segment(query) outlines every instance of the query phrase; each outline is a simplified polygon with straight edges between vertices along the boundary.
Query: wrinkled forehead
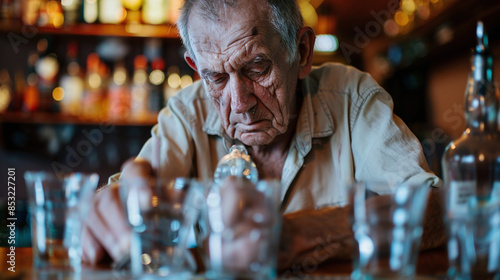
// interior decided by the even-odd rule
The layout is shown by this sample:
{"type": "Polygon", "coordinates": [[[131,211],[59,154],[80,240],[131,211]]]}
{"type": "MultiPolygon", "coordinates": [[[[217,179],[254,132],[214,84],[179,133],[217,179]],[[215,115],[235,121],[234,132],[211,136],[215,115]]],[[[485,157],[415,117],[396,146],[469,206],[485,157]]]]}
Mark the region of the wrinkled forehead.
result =
{"type": "Polygon", "coordinates": [[[267,0],[207,0],[203,1],[199,1],[194,5],[190,16],[195,15],[196,17],[200,17],[213,22],[234,22],[240,19],[268,19],[269,17],[270,7],[267,0]]]}
{"type": "Polygon", "coordinates": [[[226,49],[230,48],[234,42],[257,37],[266,38],[275,33],[270,21],[268,5],[258,4],[262,1],[241,1],[237,4],[231,5],[224,5],[220,4],[220,9],[215,11],[209,12],[198,6],[194,8],[190,14],[188,27],[191,46],[198,53],[200,49],[211,52],[222,52],[226,49]]]}

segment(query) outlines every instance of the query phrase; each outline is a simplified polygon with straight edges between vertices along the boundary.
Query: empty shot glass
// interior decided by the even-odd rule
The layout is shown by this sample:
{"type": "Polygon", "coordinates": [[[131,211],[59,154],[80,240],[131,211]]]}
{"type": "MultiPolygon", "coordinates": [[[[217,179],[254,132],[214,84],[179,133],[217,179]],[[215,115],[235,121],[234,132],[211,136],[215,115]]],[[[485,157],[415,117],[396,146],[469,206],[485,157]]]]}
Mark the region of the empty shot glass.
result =
{"type": "Polygon", "coordinates": [[[196,263],[188,249],[187,243],[189,234],[199,214],[200,207],[203,203],[203,188],[197,180],[188,178],[160,179],[127,178],[121,181],[120,194],[125,213],[132,230],[130,257],[131,271],[134,279],[183,279],[190,276],[196,269],[196,263]]]}
{"type": "Polygon", "coordinates": [[[267,280],[276,278],[277,254],[281,225],[280,201],[281,191],[281,183],[275,180],[259,181],[255,184],[245,178],[238,178],[234,176],[229,176],[220,184],[213,184],[206,197],[206,210],[201,220],[206,222],[207,230],[206,234],[201,245],[203,249],[206,269],[205,277],[209,279],[232,279],[267,280]]]}
{"type": "Polygon", "coordinates": [[[98,184],[99,176],[95,174],[73,173],[65,175],[48,172],[35,172],[29,171],[24,174],[28,193],[32,233],[33,265],[36,272],[81,272],[82,243],[81,242],[84,220],[91,206],[93,193],[98,184]]]}
{"type": "Polygon", "coordinates": [[[450,263],[448,274],[448,279],[467,280],[469,279],[494,280],[500,279],[500,201],[495,197],[487,201],[480,201],[477,196],[472,196],[467,199],[466,210],[461,216],[454,216],[448,215],[446,220],[448,227],[448,255],[450,263]]]}
{"type": "Polygon", "coordinates": [[[426,206],[429,189],[428,185],[417,185],[405,184],[391,185],[386,183],[354,182],[350,188],[349,196],[353,211],[352,221],[354,236],[358,246],[354,259],[354,268],[351,278],[356,280],[375,279],[415,279],[416,260],[418,256],[422,232],[422,224],[426,206]],[[379,192],[384,189],[384,193],[379,192]]]}

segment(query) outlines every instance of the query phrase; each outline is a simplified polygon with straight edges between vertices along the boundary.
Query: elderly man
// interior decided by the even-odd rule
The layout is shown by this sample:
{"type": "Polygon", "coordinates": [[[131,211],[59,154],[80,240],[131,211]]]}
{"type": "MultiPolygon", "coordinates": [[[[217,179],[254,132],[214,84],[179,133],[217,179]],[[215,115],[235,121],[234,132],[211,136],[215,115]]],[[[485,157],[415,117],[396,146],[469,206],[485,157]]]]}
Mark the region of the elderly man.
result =
{"type": "MultiPolygon", "coordinates": [[[[126,162],[121,176],[152,176],[153,170],[165,177],[187,177],[212,178],[217,163],[233,143],[243,143],[257,166],[260,178],[279,178],[284,188],[282,195],[283,225],[279,262],[280,268],[286,268],[313,254],[316,259],[349,258],[352,247],[347,211],[343,206],[347,201],[346,183],[356,180],[410,181],[437,186],[440,180],[429,170],[417,139],[399,118],[393,115],[391,97],[367,74],[341,64],[331,64],[312,69],[312,60],[315,35],[312,28],[304,26],[297,4],[293,1],[257,0],[253,1],[233,0],[186,0],[177,26],[186,49],[185,60],[202,78],[169,100],[167,107],[160,113],[157,124],[152,131],[153,137],[144,146],[137,160],[126,162]]],[[[84,259],[94,264],[109,256],[115,260],[128,248],[127,239],[123,233],[127,228],[119,203],[116,188],[106,187],[96,196],[95,207],[90,215],[85,237],[84,259]]],[[[444,242],[440,231],[430,238],[436,231],[433,227],[440,227],[441,215],[428,215],[435,219],[427,221],[422,246],[428,249],[444,242]]],[[[440,211],[433,191],[429,211],[440,211]]]]}

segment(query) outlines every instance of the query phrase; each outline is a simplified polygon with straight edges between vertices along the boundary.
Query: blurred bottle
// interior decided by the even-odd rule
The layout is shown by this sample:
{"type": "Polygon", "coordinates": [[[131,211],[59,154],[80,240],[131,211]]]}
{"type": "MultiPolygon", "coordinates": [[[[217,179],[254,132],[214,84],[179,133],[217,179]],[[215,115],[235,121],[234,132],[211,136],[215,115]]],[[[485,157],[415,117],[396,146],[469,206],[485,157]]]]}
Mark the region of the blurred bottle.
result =
{"type": "Polygon", "coordinates": [[[110,70],[106,63],[102,61],[100,61],[98,69],[99,76],[101,77],[101,81],[102,97],[100,105],[100,119],[107,119],[109,115],[108,111],[109,105],[108,90],[112,80],[112,77],[110,77],[110,70]]]}
{"type": "Polygon", "coordinates": [[[14,17],[14,4],[13,0],[2,0],[0,3],[0,17],[2,25],[7,26],[11,25],[12,21],[14,17]]]}
{"type": "Polygon", "coordinates": [[[144,0],[142,11],[142,19],[144,23],[151,24],[163,24],[168,21],[168,17],[169,1],[167,0],[144,0]]]}
{"type": "Polygon", "coordinates": [[[258,179],[258,172],[255,163],[251,159],[244,145],[234,144],[230,149],[228,154],[223,157],[218,163],[214,175],[214,182],[220,186],[228,176],[233,176],[245,178],[249,180],[253,183],[257,183],[258,179]]]}
{"type": "Polygon", "coordinates": [[[182,0],[170,0],[169,3],[168,14],[169,12],[168,20],[170,24],[175,24],[180,14],[180,10],[182,6],[183,2],[182,0]]]}
{"type": "Polygon", "coordinates": [[[53,102],[52,94],[57,84],[57,76],[59,72],[59,63],[56,54],[52,53],[47,55],[39,58],[35,65],[35,69],[38,76],[38,86],[40,93],[40,109],[43,111],[58,111],[57,104],[53,102]]]}
{"type": "Polygon", "coordinates": [[[22,110],[23,102],[23,96],[25,88],[26,81],[26,77],[22,71],[18,69],[18,70],[15,71],[14,78],[14,90],[11,103],[8,110],[13,111],[20,111],[22,110]]]}
{"type": "Polygon", "coordinates": [[[151,66],[151,71],[149,75],[149,79],[151,87],[149,98],[149,111],[152,115],[156,115],[165,105],[165,100],[163,90],[163,86],[165,79],[164,66],[164,62],[163,58],[159,57],[152,61],[151,66]]]}
{"type": "Polygon", "coordinates": [[[2,113],[6,111],[12,99],[12,81],[8,72],[6,69],[2,69],[1,71],[0,69],[0,113],[2,113]]]}
{"type": "Polygon", "coordinates": [[[193,83],[193,79],[190,74],[185,74],[180,77],[180,85],[181,89],[183,89],[187,87],[193,83]]]}
{"type": "Polygon", "coordinates": [[[24,24],[29,25],[35,25],[37,22],[39,13],[39,9],[41,5],[42,1],[43,0],[26,0],[24,3],[22,10],[22,20],[24,24]]]}
{"type": "Polygon", "coordinates": [[[64,18],[63,11],[60,1],[50,0],[48,1],[42,1],[39,7],[37,25],[45,27],[54,27],[58,28],[62,27],[64,23],[64,18]]]}
{"type": "Polygon", "coordinates": [[[174,65],[168,67],[167,72],[167,81],[165,84],[164,89],[164,93],[166,101],[171,97],[175,95],[181,88],[181,82],[180,71],[178,67],[174,65]]]}
{"type": "Polygon", "coordinates": [[[149,113],[148,109],[149,93],[149,81],[147,71],[148,62],[146,56],[142,55],[137,55],[134,60],[134,71],[131,88],[130,87],[131,97],[131,119],[142,121],[148,118],[149,113]]]}
{"type": "Polygon", "coordinates": [[[117,24],[123,22],[125,16],[125,11],[123,7],[122,0],[99,0],[99,19],[100,23],[111,24],[117,24]]]}
{"type": "Polygon", "coordinates": [[[80,10],[82,6],[82,4],[81,0],[61,0],[62,9],[63,9],[64,20],[64,24],[67,25],[73,25],[80,21],[80,10]]]}
{"type": "Polygon", "coordinates": [[[127,23],[139,23],[141,19],[141,15],[140,10],[142,6],[143,2],[143,0],[122,0],[123,6],[126,10],[126,19],[127,23]]]}
{"type": "Polygon", "coordinates": [[[97,53],[90,53],[87,58],[87,66],[85,78],[85,89],[83,103],[83,117],[94,120],[99,120],[101,116],[101,104],[103,97],[103,82],[100,74],[99,73],[100,59],[97,53]]]}
{"type": "Polygon", "coordinates": [[[61,100],[60,109],[62,113],[71,115],[76,116],[80,116],[82,110],[82,106],[84,87],[84,83],[83,79],[81,75],[80,67],[77,59],[78,49],[77,42],[73,41],[68,44],[66,58],[67,61],[66,72],[60,79],[60,86],[63,92],[63,96],[61,100]]]}
{"type": "Polygon", "coordinates": [[[26,87],[24,88],[23,99],[23,111],[28,112],[34,112],[38,110],[40,105],[40,94],[38,86],[38,75],[36,74],[35,67],[39,57],[38,54],[31,54],[28,58],[28,70],[26,78],[26,87]]]}
{"type": "Polygon", "coordinates": [[[89,23],[95,23],[99,17],[98,0],[83,0],[82,7],[82,15],[84,22],[89,23]]]}
{"type": "Polygon", "coordinates": [[[130,117],[131,101],[131,95],[130,97],[128,78],[127,72],[123,62],[120,62],[115,64],[111,82],[108,91],[108,112],[110,120],[126,120],[130,117]]]}
{"type": "MultiPolygon", "coordinates": [[[[465,93],[465,112],[466,128],[462,136],[449,144],[446,149],[442,159],[443,172],[446,195],[446,218],[449,229],[449,238],[448,247],[450,267],[449,272],[451,279],[490,279],[491,275],[475,275],[477,269],[483,267],[485,272],[489,253],[498,256],[498,248],[494,248],[495,252],[490,252],[488,238],[494,235],[486,228],[474,229],[473,240],[468,239],[469,222],[471,218],[468,207],[472,201],[480,208],[494,205],[500,201],[500,147],[497,118],[498,110],[498,101],[496,96],[493,78],[493,60],[488,45],[488,40],[481,21],[477,27],[477,45],[473,52],[471,61],[472,65],[465,93]]],[[[498,258],[494,258],[497,264],[496,269],[500,271],[498,258]]],[[[489,222],[484,222],[483,226],[487,227],[489,222]]]]}

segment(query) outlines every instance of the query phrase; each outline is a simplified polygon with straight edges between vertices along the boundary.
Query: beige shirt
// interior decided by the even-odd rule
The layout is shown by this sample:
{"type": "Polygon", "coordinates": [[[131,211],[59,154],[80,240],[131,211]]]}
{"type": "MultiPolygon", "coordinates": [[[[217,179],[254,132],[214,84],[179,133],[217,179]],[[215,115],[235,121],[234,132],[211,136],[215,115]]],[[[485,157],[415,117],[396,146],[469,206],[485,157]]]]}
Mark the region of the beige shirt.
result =
{"type": "MultiPolygon", "coordinates": [[[[370,76],[351,67],[338,64],[329,64],[314,69],[302,82],[303,103],[299,117],[295,134],[283,169],[281,181],[283,186],[282,197],[283,213],[306,209],[316,209],[328,206],[343,205],[347,203],[347,185],[354,180],[368,180],[398,182],[409,181],[437,186],[441,182],[429,169],[422,152],[420,143],[403,122],[392,112],[393,104],[390,95],[375,82],[370,76]]],[[[214,171],[217,163],[228,151],[233,142],[224,132],[219,118],[204,90],[201,82],[197,82],[170,98],[166,108],[159,113],[158,124],[152,128],[152,137],[144,145],[138,157],[147,158],[163,177],[193,177],[205,179],[213,178],[214,171]]],[[[389,190],[372,190],[380,194],[389,190]]],[[[109,179],[116,180],[117,176],[109,179]]]]}

